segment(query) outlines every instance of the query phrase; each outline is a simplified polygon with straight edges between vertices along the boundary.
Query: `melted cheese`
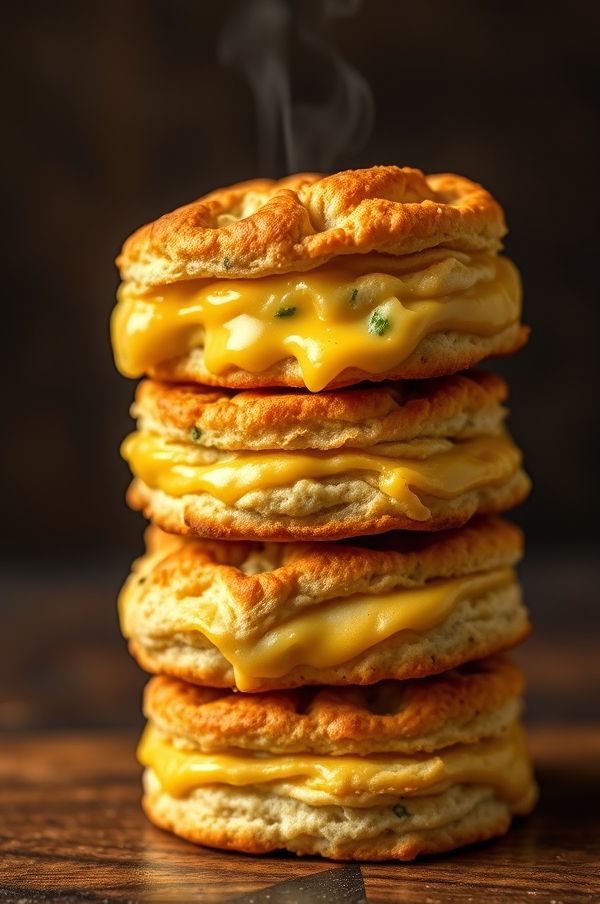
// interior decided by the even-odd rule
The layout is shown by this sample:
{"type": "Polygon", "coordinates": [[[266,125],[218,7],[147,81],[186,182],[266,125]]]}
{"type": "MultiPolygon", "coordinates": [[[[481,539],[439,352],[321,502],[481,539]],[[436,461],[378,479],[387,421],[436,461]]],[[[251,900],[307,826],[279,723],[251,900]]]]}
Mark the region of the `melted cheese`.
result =
{"type": "MultiPolygon", "coordinates": [[[[230,612],[222,600],[216,601],[210,592],[179,602],[177,631],[198,631],[215,646],[233,667],[236,685],[240,691],[251,691],[261,686],[263,679],[284,677],[296,666],[324,669],[337,667],[357,657],[394,635],[406,640],[435,627],[447,619],[459,602],[465,599],[478,599],[496,590],[516,584],[516,577],[512,568],[501,568],[490,572],[432,581],[425,586],[378,594],[359,594],[325,601],[285,614],[283,618],[271,617],[267,625],[257,625],[242,632],[235,612],[230,612]]],[[[121,619],[125,634],[131,634],[132,599],[137,585],[133,582],[123,592],[120,602],[121,619]]]]}
{"type": "Polygon", "coordinates": [[[178,497],[190,494],[207,493],[232,507],[247,493],[277,487],[288,487],[303,479],[322,479],[343,475],[359,474],[397,502],[406,516],[416,521],[426,521],[432,514],[416,493],[451,500],[479,487],[498,485],[507,481],[521,466],[521,454],[512,441],[504,434],[477,437],[454,443],[422,460],[407,457],[395,458],[362,451],[320,452],[244,453],[233,454],[212,464],[197,464],[198,451],[193,446],[169,441],[147,432],[135,432],[124,441],[122,451],[134,474],[150,487],[178,497]]]}
{"type": "Polygon", "coordinates": [[[310,272],[241,280],[200,280],[178,283],[145,292],[123,283],[112,319],[112,337],[117,367],[125,376],[138,377],[165,362],[185,355],[196,349],[203,348],[205,368],[218,376],[235,367],[256,374],[290,357],[297,360],[306,386],[312,391],[320,391],[348,367],[357,367],[371,374],[381,374],[402,364],[425,337],[445,330],[481,336],[494,336],[516,322],[520,317],[521,289],[517,270],[508,259],[481,254],[470,255],[438,251],[402,258],[368,256],[330,264],[310,272]],[[383,265],[388,272],[368,271],[383,265]]]}
{"type": "Polygon", "coordinates": [[[153,770],[165,792],[174,797],[185,797],[201,786],[220,784],[241,787],[269,784],[268,790],[293,797],[294,786],[316,792],[322,803],[341,802],[351,805],[355,799],[362,805],[378,803],[378,798],[389,796],[409,796],[439,793],[451,784],[474,784],[493,787],[502,798],[509,802],[517,802],[523,798],[532,779],[522,729],[516,727],[504,738],[447,748],[436,753],[407,756],[388,754],[361,756],[346,755],[342,756],[298,754],[288,755],[268,755],[238,751],[220,754],[178,749],[149,724],[137,749],[140,763],[153,770]]]}

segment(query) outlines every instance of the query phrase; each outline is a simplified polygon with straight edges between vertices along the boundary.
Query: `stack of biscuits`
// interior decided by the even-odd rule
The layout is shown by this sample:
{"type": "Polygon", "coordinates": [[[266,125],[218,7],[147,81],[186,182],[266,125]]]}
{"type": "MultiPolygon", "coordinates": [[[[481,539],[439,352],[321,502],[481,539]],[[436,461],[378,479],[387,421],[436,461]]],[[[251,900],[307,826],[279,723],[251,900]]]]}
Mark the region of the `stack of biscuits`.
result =
{"type": "Polygon", "coordinates": [[[122,447],[134,477],[127,499],[149,519],[145,555],[135,563],[119,600],[122,628],[134,657],[152,675],[143,703],[148,722],[137,754],[145,769],[143,809],[155,824],[201,844],[254,853],[281,849],[339,859],[408,859],[500,835],[535,803],[536,789],[520,720],[524,679],[503,653],[530,631],[515,568],[523,552],[521,531],[497,516],[525,499],[530,484],[505,425],[507,386],[497,375],[473,367],[487,357],[515,353],[525,342],[519,276],[513,264],[499,253],[506,229],[501,208],[483,187],[453,174],[426,176],[417,169],[382,166],[330,175],[300,174],[279,181],[257,180],[216,191],[141,228],[126,241],[118,261],[123,281],[111,324],[117,368],[126,376],[141,377],[132,411],[138,426],[122,447]]]}

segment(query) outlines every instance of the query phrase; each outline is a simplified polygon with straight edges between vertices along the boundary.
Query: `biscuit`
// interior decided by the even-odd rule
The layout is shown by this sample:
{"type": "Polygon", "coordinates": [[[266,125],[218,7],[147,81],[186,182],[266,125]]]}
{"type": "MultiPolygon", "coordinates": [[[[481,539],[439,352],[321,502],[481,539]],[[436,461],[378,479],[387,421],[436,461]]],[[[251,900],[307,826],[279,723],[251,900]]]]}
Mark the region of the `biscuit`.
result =
{"type": "Polygon", "coordinates": [[[123,279],[144,286],[154,286],[181,280],[221,277],[244,278],[313,268],[337,256],[377,251],[400,256],[440,245],[460,250],[497,250],[506,231],[502,208],[484,188],[468,179],[454,174],[425,175],[418,169],[393,166],[375,166],[367,169],[349,170],[326,176],[315,173],[301,173],[276,181],[264,179],[253,180],[216,190],[138,229],[125,243],[117,262],[123,279]]]}
{"type": "Polygon", "coordinates": [[[455,744],[470,744],[487,737],[501,737],[521,713],[524,683],[522,671],[504,655],[469,663],[436,676],[415,680],[381,682],[372,686],[306,687],[286,691],[241,694],[234,691],[197,686],[163,675],[153,677],[146,686],[144,694],[144,715],[163,732],[183,738],[187,747],[205,752],[219,752],[225,748],[281,754],[302,752],[314,754],[360,755],[395,752],[403,754],[428,753],[455,744]]]}
{"type": "Polygon", "coordinates": [[[336,860],[373,861],[391,860],[410,861],[421,855],[441,853],[503,835],[508,831],[513,815],[526,815],[534,808],[537,798],[537,789],[532,778],[520,799],[513,804],[498,797],[491,788],[458,786],[431,797],[425,797],[366,808],[329,805],[315,807],[300,801],[245,787],[227,787],[222,785],[198,789],[187,797],[180,798],[164,793],[154,771],[145,770],[143,808],[149,819],[160,828],[172,832],[189,841],[206,846],[261,855],[281,848],[300,855],[317,855],[336,860]]]}
{"type": "Polygon", "coordinates": [[[153,678],[145,692],[145,713],[150,721],[137,753],[145,769],[143,806],[150,819],[159,826],[200,844],[257,854],[279,849],[340,859],[377,860],[390,858],[409,860],[422,853],[436,853],[506,832],[513,814],[524,814],[534,806],[537,792],[519,720],[522,677],[518,669],[503,658],[472,664],[444,675],[415,682],[387,682],[368,689],[324,687],[258,695],[244,695],[192,687],[172,678],[153,678]]]}
{"type": "Polygon", "coordinates": [[[521,466],[521,454],[503,429],[505,384],[498,378],[481,372],[409,384],[393,384],[318,394],[279,392],[218,393],[187,386],[175,387],[152,382],[142,383],[133,409],[140,429],[126,440],[122,449],[135,478],[128,493],[128,502],[165,530],[184,535],[230,539],[243,538],[282,541],[304,539],[333,540],[394,530],[441,530],[460,526],[475,514],[497,514],[521,502],[529,492],[529,480],[521,466]]]}
{"type": "Polygon", "coordinates": [[[530,627],[513,567],[523,552],[521,531],[504,521],[477,519],[460,530],[437,534],[391,533],[361,541],[362,547],[343,543],[285,544],[186,540],[149,528],[147,554],[136,562],[120,598],[121,627],[133,654],[143,668],[212,687],[259,691],[318,684],[341,685],[369,685],[385,679],[408,679],[435,674],[518,644],[530,627]]]}
{"type": "Polygon", "coordinates": [[[303,174],[276,182],[262,180],[221,189],[142,228],[126,241],[118,262],[123,280],[111,323],[116,363],[123,375],[248,389],[281,385],[319,391],[369,380],[420,379],[459,372],[488,357],[515,353],[527,340],[528,330],[521,322],[521,282],[515,266],[497,253],[505,228],[502,210],[485,189],[457,175],[424,176],[420,171],[391,166],[348,171],[325,177],[303,174]]]}
{"type": "Polygon", "coordinates": [[[148,380],[139,383],[131,412],[139,428],[177,442],[193,441],[195,445],[228,451],[315,450],[325,451],[346,448],[366,448],[375,444],[435,437],[467,438],[498,430],[506,415],[507,385],[497,374],[484,371],[474,371],[426,381],[385,383],[375,386],[368,384],[342,390],[315,394],[285,390],[234,391],[193,385],[174,385],[148,380]]]}

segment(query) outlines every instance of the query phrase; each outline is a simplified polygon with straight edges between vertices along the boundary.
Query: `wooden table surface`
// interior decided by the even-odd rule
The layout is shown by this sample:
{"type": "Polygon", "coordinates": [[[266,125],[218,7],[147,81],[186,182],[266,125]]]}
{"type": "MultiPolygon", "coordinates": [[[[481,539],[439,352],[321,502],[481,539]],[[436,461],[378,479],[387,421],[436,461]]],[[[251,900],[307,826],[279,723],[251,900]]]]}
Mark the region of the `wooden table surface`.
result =
{"type": "Polygon", "coordinates": [[[133,757],[135,738],[131,733],[97,732],[58,734],[34,733],[3,742],[0,754],[0,902],[200,902],[243,902],[257,904],[358,904],[362,902],[465,902],[543,902],[551,904],[600,900],[600,728],[571,726],[535,727],[530,735],[542,790],[540,805],[532,817],[517,822],[505,838],[446,855],[407,864],[341,865],[315,858],[301,859],[285,855],[261,857],[239,856],[196,847],[151,827],[139,809],[139,769],[133,757]]]}

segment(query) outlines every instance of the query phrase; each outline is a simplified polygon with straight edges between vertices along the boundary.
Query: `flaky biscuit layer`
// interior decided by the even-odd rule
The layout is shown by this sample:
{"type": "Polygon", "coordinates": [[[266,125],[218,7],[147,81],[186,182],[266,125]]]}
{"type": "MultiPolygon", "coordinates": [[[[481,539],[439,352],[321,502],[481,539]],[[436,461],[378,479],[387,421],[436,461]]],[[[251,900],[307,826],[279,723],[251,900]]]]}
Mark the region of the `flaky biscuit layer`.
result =
{"type": "Polygon", "coordinates": [[[123,278],[142,286],[154,286],[186,279],[209,277],[257,277],[281,272],[312,269],[337,256],[375,251],[401,255],[439,246],[461,250],[497,249],[506,230],[502,208],[482,186],[455,174],[425,175],[418,169],[378,166],[366,169],[350,170],[327,176],[311,173],[293,175],[279,181],[254,180],[214,191],[140,228],[125,243],[117,262],[123,278]]]}
{"type": "Polygon", "coordinates": [[[397,806],[383,806],[360,809],[337,806],[316,806],[251,788],[237,789],[225,786],[202,787],[188,797],[176,798],[163,792],[154,773],[147,769],[144,778],[145,793],[142,804],[149,819],[160,827],[198,844],[255,854],[284,849],[300,855],[315,854],[337,860],[377,861],[390,859],[411,860],[420,855],[439,853],[504,834],[508,830],[513,813],[524,815],[532,809],[537,799],[537,791],[533,778],[522,800],[510,805],[497,796],[493,789],[483,786],[453,786],[434,797],[399,801],[397,806]]]}
{"type": "Polygon", "coordinates": [[[189,540],[167,534],[152,526],[146,532],[147,553],[135,562],[127,585],[128,591],[144,609],[159,612],[175,597],[181,599],[207,594],[219,595],[226,607],[223,617],[231,610],[238,629],[250,631],[268,617],[285,615],[327,600],[364,592],[382,593],[401,588],[423,587],[430,581],[481,572],[516,564],[523,554],[523,534],[517,526],[497,518],[474,520],[460,530],[429,534],[393,532],[347,543],[299,543],[291,544],[189,540]]]}
{"type": "Polygon", "coordinates": [[[507,386],[498,376],[484,372],[472,372],[426,381],[388,383],[314,394],[279,390],[237,392],[144,381],[140,386],[131,412],[138,418],[138,433],[123,446],[135,478],[128,494],[128,502],[166,530],[185,535],[231,539],[257,539],[283,541],[306,539],[331,540],[392,530],[438,530],[460,526],[475,514],[499,514],[523,500],[529,491],[529,480],[519,466],[519,452],[501,437],[507,386]],[[407,458],[426,460],[453,448],[458,460],[474,463],[468,444],[479,439],[502,441],[490,452],[492,462],[507,462],[506,454],[516,457],[500,476],[466,486],[449,499],[412,486],[411,491],[424,507],[418,515],[406,508],[405,501],[387,492],[365,460],[352,458],[353,451],[384,457],[386,469],[407,458]],[[236,494],[222,494],[211,484],[188,491],[189,482],[173,490],[162,474],[175,472],[165,456],[191,466],[218,465],[232,451],[234,467],[243,467],[245,453],[281,454],[280,466],[290,468],[286,476],[264,466],[264,477],[241,480],[236,494]],[[336,473],[326,473],[328,458],[320,474],[310,475],[316,458],[294,467],[294,453],[349,453],[335,465],[336,473]],[[158,467],[148,467],[148,454],[135,451],[147,447],[158,467]]]}
{"type": "Polygon", "coordinates": [[[427,521],[415,521],[405,515],[393,499],[368,482],[350,477],[298,481],[294,486],[256,490],[242,498],[243,505],[229,505],[206,493],[174,497],[148,486],[139,480],[134,480],[128,491],[127,498],[129,505],[167,531],[187,536],[232,540],[245,539],[287,542],[310,539],[328,541],[398,530],[421,531],[436,531],[460,527],[476,515],[494,515],[507,511],[525,500],[530,490],[530,480],[520,468],[506,483],[496,486],[482,486],[449,500],[419,496],[431,513],[427,521]]]}
{"type": "Polygon", "coordinates": [[[285,390],[239,391],[218,390],[191,384],[175,385],[146,380],[139,384],[131,414],[137,419],[138,427],[169,439],[225,450],[246,450],[367,448],[377,443],[405,441],[426,437],[466,437],[497,431],[506,413],[503,404],[507,399],[508,387],[500,377],[490,372],[476,371],[427,381],[386,383],[315,394],[285,390]]]}
{"type": "MultiPolygon", "coordinates": [[[[509,588],[458,603],[451,615],[439,625],[421,633],[412,632],[408,640],[401,631],[340,665],[324,667],[297,665],[278,677],[253,677],[252,688],[257,692],[300,687],[304,685],[369,685],[389,679],[400,680],[427,677],[503,651],[517,645],[528,635],[530,628],[527,612],[522,603],[519,586],[515,584],[509,588]]],[[[236,688],[236,679],[233,668],[221,652],[198,631],[175,631],[167,610],[164,614],[162,633],[154,634],[151,626],[131,635],[129,642],[130,652],[142,668],[151,673],[171,675],[193,683],[219,688],[236,688]]]]}
{"type": "MultiPolygon", "coordinates": [[[[150,531],[150,552],[137,562],[121,596],[121,625],[135,659],[148,671],[182,678],[192,683],[214,687],[235,687],[237,680],[232,664],[199,626],[199,619],[209,617],[213,630],[238,645],[250,642],[305,611],[318,623],[320,605],[368,593],[377,606],[377,595],[413,588],[425,588],[438,581],[464,575],[484,575],[514,564],[521,555],[521,532],[501,521],[475,521],[460,531],[422,536],[396,534],[372,537],[364,548],[341,544],[272,544],[185,542],[150,531]]],[[[388,679],[406,679],[436,674],[516,645],[529,631],[528,615],[521,601],[520,587],[513,577],[509,582],[465,596],[441,621],[419,632],[400,631],[380,641],[365,641],[364,649],[336,665],[290,664],[275,676],[267,678],[257,665],[252,668],[252,689],[259,691],[318,684],[365,685],[388,679]]]]}
{"type": "Polygon", "coordinates": [[[404,753],[429,752],[454,744],[473,743],[483,738],[501,736],[518,717],[524,678],[519,669],[503,656],[472,663],[433,678],[401,682],[387,681],[368,688],[355,686],[304,688],[276,693],[243,694],[196,686],[165,676],[154,677],[147,685],[144,697],[144,714],[166,734],[185,740],[186,747],[207,751],[216,751],[229,748],[276,753],[370,754],[394,751],[404,753]]]}

